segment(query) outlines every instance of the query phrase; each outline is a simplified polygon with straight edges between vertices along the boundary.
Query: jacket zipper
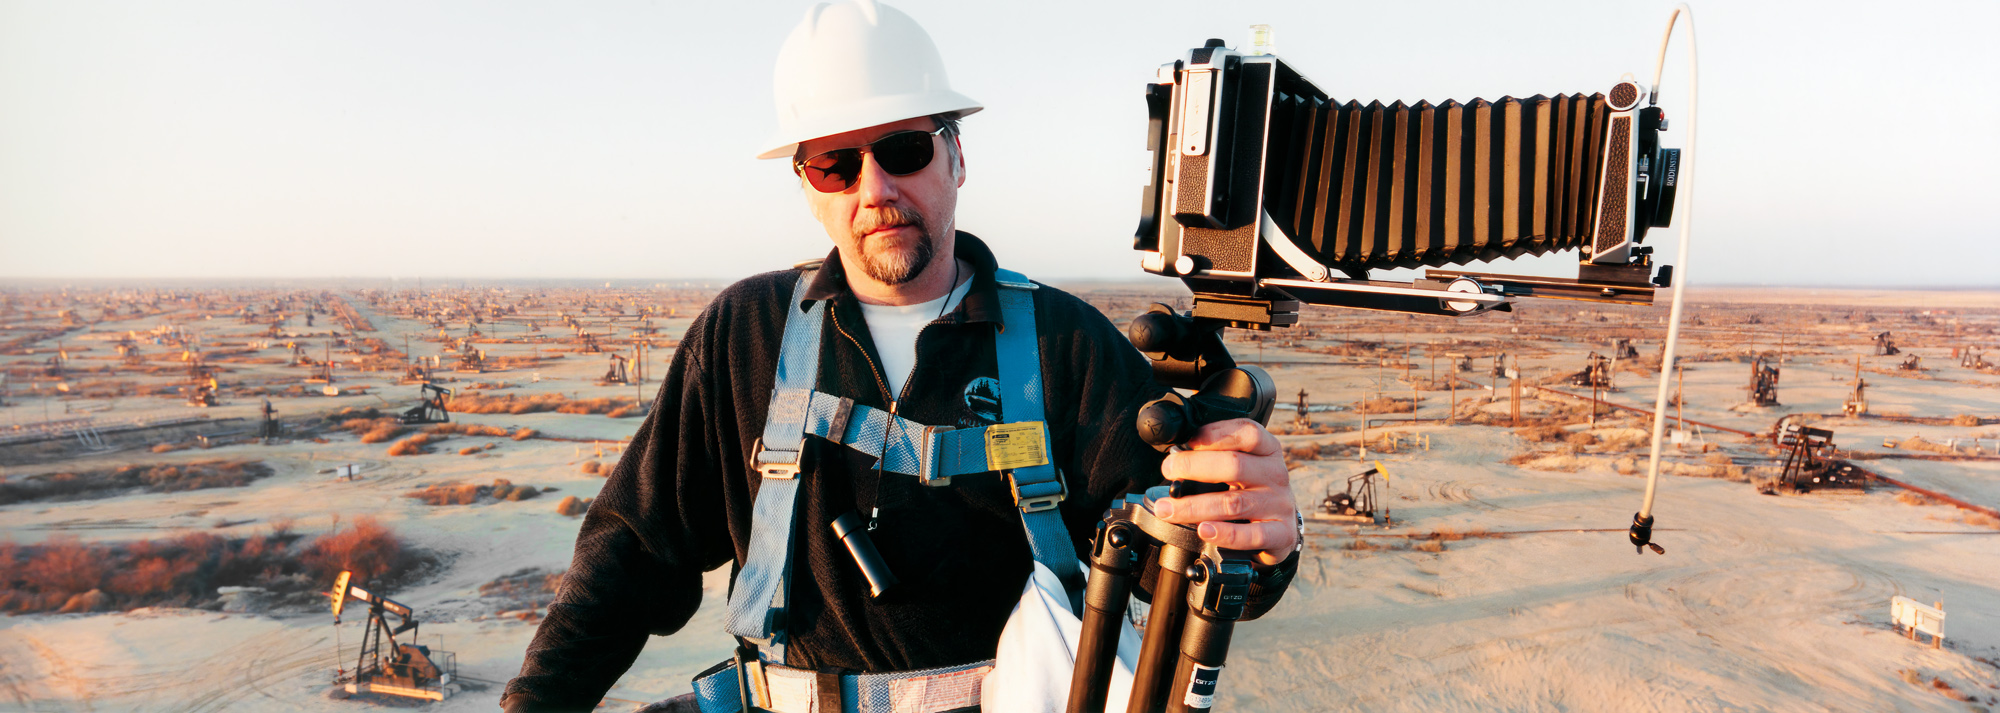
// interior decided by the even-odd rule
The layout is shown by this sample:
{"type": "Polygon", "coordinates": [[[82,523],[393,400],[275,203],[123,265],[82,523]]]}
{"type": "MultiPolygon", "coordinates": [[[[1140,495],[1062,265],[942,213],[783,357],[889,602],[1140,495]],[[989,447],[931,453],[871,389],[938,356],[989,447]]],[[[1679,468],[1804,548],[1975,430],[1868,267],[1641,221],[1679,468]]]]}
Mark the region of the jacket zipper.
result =
{"type": "Polygon", "coordinates": [[[829,304],[829,315],[833,317],[833,322],[837,330],[852,343],[861,352],[871,368],[871,374],[875,379],[879,390],[889,405],[890,414],[896,413],[897,405],[897,399],[888,389],[881,369],[867,352],[851,334],[847,332],[841,324],[836,311],[832,310],[829,304]]]}

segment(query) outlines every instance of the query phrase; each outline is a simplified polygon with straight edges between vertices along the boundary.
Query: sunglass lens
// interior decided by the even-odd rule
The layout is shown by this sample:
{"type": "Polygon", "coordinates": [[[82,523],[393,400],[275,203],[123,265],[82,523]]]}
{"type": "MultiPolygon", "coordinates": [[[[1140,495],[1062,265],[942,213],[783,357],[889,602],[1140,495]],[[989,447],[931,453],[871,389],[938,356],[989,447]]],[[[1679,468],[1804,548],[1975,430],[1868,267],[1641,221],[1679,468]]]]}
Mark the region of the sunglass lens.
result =
{"type": "Polygon", "coordinates": [[[924,169],[932,160],[934,153],[930,133],[908,130],[877,141],[873,146],[873,152],[884,171],[897,176],[907,175],[924,169]]]}
{"type": "Polygon", "coordinates": [[[857,181],[861,163],[861,153],[856,149],[848,148],[822,153],[807,160],[805,166],[805,175],[816,190],[823,192],[840,192],[857,181]]]}

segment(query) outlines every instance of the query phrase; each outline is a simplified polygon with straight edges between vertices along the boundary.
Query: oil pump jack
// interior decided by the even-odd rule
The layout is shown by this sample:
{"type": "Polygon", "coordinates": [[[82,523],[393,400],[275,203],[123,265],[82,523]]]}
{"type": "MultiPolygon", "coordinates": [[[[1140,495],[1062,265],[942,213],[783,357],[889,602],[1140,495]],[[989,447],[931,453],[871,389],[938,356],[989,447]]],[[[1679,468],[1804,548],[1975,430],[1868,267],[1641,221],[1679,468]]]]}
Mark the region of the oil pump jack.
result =
{"type": "Polygon", "coordinates": [[[343,672],[336,680],[349,693],[375,693],[440,701],[457,693],[455,654],[414,643],[419,623],[410,607],[370,592],[352,583],[351,571],[341,571],[330,594],[336,627],[345,604],[348,600],[368,604],[368,615],[355,669],[350,677],[343,672]],[[395,637],[409,631],[411,643],[399,643],[395,637]],[[398,623],[392,626],[385,615],[398,617],[398,623]]]}
{"type": "Polygon", "coordinates": [[[446,403],[453,393],[451,389],[440,387],[428,382],[422,382],[420,386],[421,403],[407,410],[400,417],[400,423],[413,425],[422,424],[447,423],[450,419],[446,403]]]}

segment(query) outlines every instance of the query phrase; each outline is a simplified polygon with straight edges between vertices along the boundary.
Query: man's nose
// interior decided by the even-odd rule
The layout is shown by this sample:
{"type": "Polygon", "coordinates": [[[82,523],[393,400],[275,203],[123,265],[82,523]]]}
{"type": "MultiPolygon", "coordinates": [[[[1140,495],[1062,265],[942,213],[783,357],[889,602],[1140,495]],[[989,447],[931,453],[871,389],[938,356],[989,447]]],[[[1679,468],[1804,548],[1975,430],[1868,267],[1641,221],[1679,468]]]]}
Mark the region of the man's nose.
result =
{"type": "Polygon", "coordinates": [[[863,165],[857,178],[857,194],[863,207],[871,207],[895,204],[900,198],[899,179],[881,168],[872,151],[863,153],[863,165]]]}

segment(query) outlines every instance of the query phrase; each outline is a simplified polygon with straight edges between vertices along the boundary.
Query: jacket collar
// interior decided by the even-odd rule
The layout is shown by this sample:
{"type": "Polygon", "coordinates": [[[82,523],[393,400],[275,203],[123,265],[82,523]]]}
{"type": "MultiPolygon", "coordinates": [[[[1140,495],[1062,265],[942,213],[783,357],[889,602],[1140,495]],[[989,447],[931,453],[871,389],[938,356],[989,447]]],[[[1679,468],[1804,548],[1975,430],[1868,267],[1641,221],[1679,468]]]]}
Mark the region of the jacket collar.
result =
{"type": "MultiPolygon", "coordinates": [[[[972,266],[974,272],[970,289],[959,305],[945,318],[955,322],[1002,322],[998,288],[994,273],[997,268],[997,260],[980,239],[965,231],[956,231],[954,238],[954,249],[957,257],[972,266]]],[[[828,254],[798,305],[802,308],[816,300],[854,299],[846,279],[839,252],[836,247],[828,254]]]]}

